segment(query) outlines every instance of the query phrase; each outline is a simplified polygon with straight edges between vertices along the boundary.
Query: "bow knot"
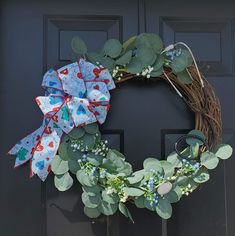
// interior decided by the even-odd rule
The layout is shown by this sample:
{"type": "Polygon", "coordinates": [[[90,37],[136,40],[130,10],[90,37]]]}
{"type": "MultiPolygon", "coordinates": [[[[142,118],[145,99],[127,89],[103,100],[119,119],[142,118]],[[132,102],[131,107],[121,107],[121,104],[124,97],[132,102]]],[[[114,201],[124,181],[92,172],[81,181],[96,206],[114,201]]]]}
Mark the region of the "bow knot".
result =
{"type": "Polygon", "coordinates": [[[65,66],[57,70],[51,69],[44,75],[42,85],[45,89],[45,96],[40,96],[35,99],[37,103],[44,115],[43,123],[41,127],[17,143],[9,152],[11,154],[16,156],[15,168],[31,159],[31,175],[37,174],[44,182],[50,170],[51,162],[57,152],[63,133],[69,133],[73,128],[95,122],[104,123],[109,107],[110,95],[109,90],[114,89],[115,85],[107,69],[98,67],[82,59],[78,60],[80,61],[65,66]]]}

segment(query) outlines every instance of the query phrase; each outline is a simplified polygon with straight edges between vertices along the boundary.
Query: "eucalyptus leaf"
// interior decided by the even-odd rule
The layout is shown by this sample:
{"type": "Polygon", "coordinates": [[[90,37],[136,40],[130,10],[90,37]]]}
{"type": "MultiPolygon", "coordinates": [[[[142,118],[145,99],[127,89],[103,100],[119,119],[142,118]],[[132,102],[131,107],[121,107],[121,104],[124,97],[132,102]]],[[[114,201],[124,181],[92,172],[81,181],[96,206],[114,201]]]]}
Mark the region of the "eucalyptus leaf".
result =
{"type": "Polygon", "coordinates": [[[73,179],[68,172],[62,175],[55,175],[54,178],[54,183],[56,188],[60,191],[65,191],[71,188],[73,184],[73,179]]]}
{"type": "Polygon", "coordinates": [[[91,187],[87,186],[83,186],[82,188],[84,192],[85,192],[90,196],[96,196],[97,194],[100,195],[101,189],[98,185],[96,185],[91,187]]]}
{"type": "Polygon", "coordinates": [[[86,132],[90,134],[94,134],[99,131],[99,128],[96,122],[93,123],[89,124],[88,124],[82,128],[86,131],[84,132],[86,132]]]}
{"type": "Polygon", "coordinates": [[[100,60],[100,64],[106,68],[110,71],[111,71],[113,70],[115,66],[115,62],[112,58],[106,57],[102,57],[100,60]]]}
{"type": "Polygon", "coordinates": [[[74,174],[76,174],[78,170],[82,169],[81,168],[77,160],[72,159],[71,158],[68,162],[69,171],[74,174]]]}
{"type": "Polygon", "coordinates": [[[156,61],[155,62],[152,66],[153,67],[153,71],[158,71],[163,67],[164,63],[164,56],[161,54],[160,53],[157,57],[156,61]]]}
{"type": "Polygon", "coordinates": [[[78,139],[82,137],[83,137],[83,136],[85,133],[84,129],[82,127],[79,127],[75,128],[67,135],[73,139],[78,139]]]}
{"type": "Polygon", "coordinates": [[[176,152],[172,152],[172,153],[168,155],[167,160],[169,162],[176,168],[178,168],[182,167],[182,163],[181,159],[176,152]]]}
{"type": "Polygon", "coordinates": [[[116,39],[110,39],[106,41],[104,45],[104,53],[112,58],[115,58],[119,56],[122,50],[122,44],[116,39]]]}
{"type": "Polygon", "coordinates": [[[88,53],[86,55],[88,60],[94,64],[97,64],[97,62],[100,63],[101,59],[103,56],[101,54],[93,52],[88,53]]]}
{"type": "Polygon", "coordinates": [[[128,51],[116,60],[116,64],[118,65],[122,65],[123,66],[129,63],[132,57],[132,51],[130,50],[128,51]]]}
{"type": "Polygon", "coordinates": [[[231,146],[226,144],[222,144],[218,145],[215,151],[215,155],[221,159],[225,160],[226,159],[230,158],[233,152],[233,150],[231,146]]]}
{"type": "Polygon", "coordinates": [[[69,158],[68,151],[68,147],[69,143],[65,142],[62,141],[60,144],[58,151],[58,153],[61,159],[65,161],[67,161],[69,158]]]}
{"type": "Polygon", "coordinates": [[[139,59],[141,58],[133,57],[129,63],[128,63],[126,67],[127,71],[128,72],[132,74],[140,73],[142,70],[144,66],[143,65],[141,60],[139,59]]]}
{"type": "Polygon", "coordinates": [[[156,207],[156,211],[159,216],[164,219],[169,219],[171,217],[172,213],[172,207],[169,201],[165,198],[166,199],[159,199],[158,205],[156,207]]]}
{"type": "Polygon", "coordinates": [[[81,142],[82,141],[85,148],[85,150],[89,151],[92,150],[95,145],[96,141],[96,139],[95,135],[87,133],[81,138],[81,142]]]}
{"type": "Polygon", "coordinates": [[[198,170],[194,176],[193,179],[196,183],[203,183],[209,180],[210,176],[207,170],[203,168],[202,168],[198,170]]]}
{"type": "Polygon", "coordinates": [[[134,36],[130,37],[127,41],[125,41],[123,45],[123,49],[126,51],[131,50],[135,47],[135,41],[137,37],[138,36],[134,36]]]}
{"type": "Polygon", "coordinates": [[[176,185],[171,191],[164,196],[170,203],[175,203],[179,201],[180,200],[182,196],[182,192],[180,187],[176,185]]]}
{"type": "Polygon", "coordinates": [[[83,55],[85,55],[87,52],[87,47],[83,40],[79,37],[77,36],[73,38],[71,42],[71,46],[73,51],[78,54],[83,55]]]}
{"type": "Polygon", "coordinates": [[[89,195],[85,192],[83,192],[81,197],[82,199],[82,201],[86,207],[90,208],[94,208],[98,207],[98,205],[100,204],[101,198],[100,200],[100,195],[98,194],[94,196],[91,196],[89,195]]]}
{"type": "Polygon", "coordinates": [[[137,56],[141,61],[141,63],[144,67],[152,65],[155,61],[157,57],[157,56],[151,48],[148,48],[143,46],[143,47],[138,48],[137,52],[137,56]]]}
{"type": "Polygon", "coordinates": [[[144,200],[144,204],[146,208],[152,211],[155,211],[156,209],[156,208],[153,202],[150,202],[146,197],[144,200]]]}
{"type": "Polygon", "coordinates": [[[128,180],[130,184],[135,184],[141,181],[144,177],[144,171],[142,170],[140,170],[135,172],[131,175],[133,176],[128,177],[127,180],[128,180]]]}
{"type": "Polygon", "coordinates": [[[95,176],[90,176],[87,174],[86,174],[85,170],[81,170],[83,169],[79,170],[78,170],[76,174],[78,180],[83,186],[87,186],[91,187],[96,185],[98,180],[98,176],[94,175],[95,176]]]}
{"type": "Polygon", "coordinates": [[[188,73],[191,73],[186,69],[182,71],[177,73],[177,79],[183,84],[191,84],[193,80],[192,76],[188,73]]]}
{"type": "Polygon", "coordinates": [[[68,165],[68,161],[65,161],[60,158],[59,155],[56,155],[53,160],[52,163],[51,168],[52,172],[56,175],[61,175],[66,173],[66,171],[67,173],[69,169],[68,165]]]}
{"type": "Polygon", "coordinates": [[[144,191],[137,188],[127,187],[123,187],[123,191],[125,195],[125,196],[129,196],[138,197],[144,194],[144,191]]]}
{"type": "Polygon", "coordinates": [[[114,204],[118,202],[119,200],[119,198],[117,194],[116,193],[108,194],[106,190],[103,190],[102,193],[102,197],[103,201],[105,201],[109,203],[110,204],[114,204]]]}
{"type": "Polygon", "coordinates": [[[101,213],[98,209],[99,208],[89,208],[85,206],[84,209],[84,211],[85,215],[86,215],[90,218],[95,218],[99,217],[101,213]]]}
{"type": "Polygon", "coordinates": [[[119,210],[121,213],[132,221],[133,224],[134,222],[132,217],[131,214],[128,209],[125,205],[125,203],[124,205],[121,201],[118,206],[119,210]]]}
{"type": "Polygon", "coordinates": [[[143,165],[144,169],[147,171],[154,170],[160,173],[164,170],[163,169],[160,161],[154,158],[148,158],[144,160],[143,165]]]}
{"type": "Polygon", "coordinates": [[[98,207],[98,210],[103,214],[107,216],[112,215],[117,211],[118,204],[110,204],[104,201],[101,201],[101,203],[98,207]]]}
{"type": "Polygon", "coordinates": [[[201,164],[207,168],[208,169],[215,169],[217,166],[219,162],[219,160],[217,156],[214,153],[210,152],[206,152],[202,153],[200,158],[201,162],[201,164]]]}
{"type": "Polygon", "coordinates": [[[139,208],[145,208],[145,198],[142,194],[142,196],[138,197],[137,196],[134,200],[135,205],[139,208]]]}
{"type": "Polygon", "coordinates": [[[161,161],[160,162],[162,167],[164,171],[164,178],[172,177],[174,173],[175,169],[174,171],[174,167],[170,162],[163,160],[161,161]]]}
{"type": "Polygon", "coordinates": [[[95,166],[100,166],[102,163],[103,157],[99,155],[97,155],[91,152],[90,151],[87,155],[87,160],[92,164],[95,166]]]}

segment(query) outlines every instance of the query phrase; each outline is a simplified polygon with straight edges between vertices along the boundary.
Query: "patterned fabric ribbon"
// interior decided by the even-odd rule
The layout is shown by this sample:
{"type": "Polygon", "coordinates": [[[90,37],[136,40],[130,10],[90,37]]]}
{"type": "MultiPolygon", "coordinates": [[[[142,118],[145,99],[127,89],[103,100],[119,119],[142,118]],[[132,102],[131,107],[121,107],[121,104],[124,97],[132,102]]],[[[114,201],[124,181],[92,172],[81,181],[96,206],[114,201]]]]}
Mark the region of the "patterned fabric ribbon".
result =
{"type": "Polygon", "coordinates": [[[110,95],[109,90],[114,89],[115,85],[110,74],[107,69],[98,67],[82,59],[78,60],[80,61],[65,66],[57,70],[51,69],[44,75],[42,85],[46,89],[45,96],[36,97],[36,101],[43,113],[44,117],[41,127],[36,130],[32,133],[21,140],[9,151],[9,154],[16,155],[15,168],[30,160],[30,176],[37,174],[41,180],[45,180],[50,171],[51,163],[58,150],[61,138],[64,132],[68,134],[74,127],[81,126],[95,122],[104,123],[109,107],[110,95]]]}

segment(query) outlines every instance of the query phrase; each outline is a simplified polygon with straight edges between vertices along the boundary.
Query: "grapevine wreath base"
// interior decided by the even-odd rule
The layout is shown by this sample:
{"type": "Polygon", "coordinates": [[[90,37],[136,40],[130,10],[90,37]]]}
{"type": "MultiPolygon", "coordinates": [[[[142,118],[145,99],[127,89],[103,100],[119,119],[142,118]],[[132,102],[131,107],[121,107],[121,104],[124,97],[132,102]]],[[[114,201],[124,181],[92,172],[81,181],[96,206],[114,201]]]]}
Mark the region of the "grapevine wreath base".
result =
{"type": "Polygon", "coordinates": [[[187,195],[193,191],[201,184],[209,180],[209,170],[216,168],[220,159],[228,159],[232,154],[232,148],[226,144],[221,144],[221,113],[219,101],[209,83],[200,73],[190,48],[185,43],[177,43],[164,48],[161,40],[158,35],[144,33],[129,39],[122,45],[117,39],[111,39],[106,42],[101,53],[88,53],[85,43],[78,37],[72,39],[72,49],[81,59],[74,63],[65,66],[57,70],[51,68],[44,76],[42,85],[45,89],[45,96],[37,97],[36,101],[44,115],[42,126],[16,144],[9,153],[16,156],[15,167],[30,161],[30,176],[37,175],[44,181],[51,170],[55,175],[54,179],[55,187],[60,191],[65,191],[71,188],[76,178],[82,186],[83,192],[81,197],[84,204],[84,213],[91,218],[95,218],[101,215],[112,215],[118,210],[133,221],[132,217],[126,205],[128,201],[140,208],[146,208],[155,212],[164,219],[170,218],[172,214],[172,204],[180,200],[183,195],[187,195]],[[165,80],[189,106],[195,114],[195,129],[183,136],[176,142],[174,151],[164,160],[158,160],[152,157],[145,159],[141,170],[133,171],[131,164],[126,161],[124,155],[118,151],[108,147],[107,141],[103,140],[97,123],[104,123],[109,107],[110,95],[109,90],[114,89],[116,85],[131,79],[154,80],[165,80]]]}

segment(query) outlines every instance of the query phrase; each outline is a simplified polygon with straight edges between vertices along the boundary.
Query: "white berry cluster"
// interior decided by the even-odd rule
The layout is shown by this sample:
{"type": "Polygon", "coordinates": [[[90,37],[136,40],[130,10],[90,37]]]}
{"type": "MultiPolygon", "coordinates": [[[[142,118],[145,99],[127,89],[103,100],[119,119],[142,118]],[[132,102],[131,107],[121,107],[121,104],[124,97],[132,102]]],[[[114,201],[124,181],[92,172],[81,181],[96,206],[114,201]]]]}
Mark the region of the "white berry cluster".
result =
{"type": "Polygon", "coordinates": [[[118,79],[120,81],[122,76],[124,75],[122,73],[118,74],[120,68],[118,67],[120,66],[116,66],[114,70],[112,72],[112,76],[113,78],[117,77],[117,81],[118,79]]]}
{"type": "Polygon", "coordinates": [[[183,188],[182,189],[182,194],[188,196],[189,194],[189,193],[193,192],[193,190],[191,184],[188,184],[187,187],[183,188]]]}
{"type": "Polygon", "coordinates": [[[93,149],[91,151],[96,155],[100,155],[104,157],[106,156],[109,149],[107,146],[108,141],[106,140],[101,140],[101,141],[97,143],[93,149]]]}
{"type": "Polygon", "coordinates": [[[140,72],[142,73],[138,73],[135,75],[140,76],[140,74],[143,76],[147,76],[145,77],[150,78],[151,77],[150,73],[154,70],[154,68],[150,66],[149,66],[145,68],[140,72]]]}

